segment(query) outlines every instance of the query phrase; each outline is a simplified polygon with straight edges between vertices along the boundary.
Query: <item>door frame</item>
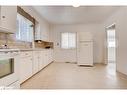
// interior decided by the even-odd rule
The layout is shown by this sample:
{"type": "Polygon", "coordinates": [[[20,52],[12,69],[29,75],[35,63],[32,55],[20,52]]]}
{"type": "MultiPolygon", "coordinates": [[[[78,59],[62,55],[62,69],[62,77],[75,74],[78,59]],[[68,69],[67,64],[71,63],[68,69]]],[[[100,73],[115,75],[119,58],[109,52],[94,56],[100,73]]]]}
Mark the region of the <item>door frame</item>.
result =
{"type": "Polygon", "coordinates": [[[107,35],[107,31],[109,28],[114,26],[115,28],[115,40],[116,44],[115,51],[115,65],[116,63],[116,49],[117,45],[116,34],[116,23],[114,23],[110,25],[105,28],[105,43],[104,44],[105,52],[104,56],[105,56],[104,60],[104,64],[108,65],[108,52],[107,43],[108,45],[107,38],[108,38],[107,35]]]}

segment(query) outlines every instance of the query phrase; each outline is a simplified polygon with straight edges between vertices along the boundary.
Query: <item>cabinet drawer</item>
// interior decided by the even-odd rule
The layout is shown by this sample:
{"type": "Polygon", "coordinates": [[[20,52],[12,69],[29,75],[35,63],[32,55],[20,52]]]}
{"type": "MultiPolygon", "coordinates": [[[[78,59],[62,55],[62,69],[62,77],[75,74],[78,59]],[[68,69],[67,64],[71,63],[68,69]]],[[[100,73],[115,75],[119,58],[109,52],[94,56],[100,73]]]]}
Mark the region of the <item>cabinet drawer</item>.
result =
{"type": "Polygon", "coordinates": [[[26,51],[28,52],[24,51],[26,52],[21,52],[20,55],[22,57],[29,57],[27,56],[32,57],[32,51],[26,51]]]}

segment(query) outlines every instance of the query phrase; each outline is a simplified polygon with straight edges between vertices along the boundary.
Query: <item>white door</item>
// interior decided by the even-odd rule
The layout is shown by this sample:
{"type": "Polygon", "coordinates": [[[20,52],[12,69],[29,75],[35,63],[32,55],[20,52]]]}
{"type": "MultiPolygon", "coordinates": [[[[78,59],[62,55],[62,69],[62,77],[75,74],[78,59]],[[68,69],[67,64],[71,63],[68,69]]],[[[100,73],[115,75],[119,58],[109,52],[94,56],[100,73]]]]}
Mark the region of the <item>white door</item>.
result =
{"type": "Polygon", "coordinates": [[[93,45],[93,42],[89,42],[88,40],[88,42],[82,41],[83,42],[79,42],[78,51],[78,65],[93,65],[93,47],[92,49],[93,45]]]}

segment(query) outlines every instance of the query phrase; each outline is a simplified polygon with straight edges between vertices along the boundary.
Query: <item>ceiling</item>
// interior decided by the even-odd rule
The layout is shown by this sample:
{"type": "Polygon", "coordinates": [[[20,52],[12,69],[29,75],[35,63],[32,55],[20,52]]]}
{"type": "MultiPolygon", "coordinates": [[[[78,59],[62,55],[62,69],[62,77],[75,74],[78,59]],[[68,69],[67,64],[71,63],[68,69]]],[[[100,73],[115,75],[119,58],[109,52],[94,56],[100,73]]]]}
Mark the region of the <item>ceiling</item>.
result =
{"type": "Polygon", "coordinates": [[[95,23],[100,23],[102,22],[109,16],[119,8],[120,7],[110,6],[81,6],[76,8],[71,6],[34,6],[33,8],[44,18],[50,23],[53,24],[80,24],[95,23]]]}

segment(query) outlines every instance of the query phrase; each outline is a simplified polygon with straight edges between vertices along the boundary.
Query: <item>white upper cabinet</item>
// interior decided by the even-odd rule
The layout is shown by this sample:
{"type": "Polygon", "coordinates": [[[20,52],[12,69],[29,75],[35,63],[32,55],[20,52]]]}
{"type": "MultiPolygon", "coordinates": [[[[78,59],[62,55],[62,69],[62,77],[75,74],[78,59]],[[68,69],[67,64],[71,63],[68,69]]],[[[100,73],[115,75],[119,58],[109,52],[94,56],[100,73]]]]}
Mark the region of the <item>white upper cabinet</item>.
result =
{"type": "Polygon", "coordinates": [[[36,20],[35,25],[35,40],[41,40],[41,34],[39,21],[38,23],[36,20]]]}
{"type": "Polygon", "coordinates": [[[47,24],[36,22],[35,33],[35,40],[49,41],[49,28],[47,24]]]}
{"type": "Polygon", "coordinates": [[[40,51],[33,51],[33,74],[37,73],[39,70],[39,55],[40,51]]]}
{"type": "Polygon", "coordinates": [[[15,33],[16,31],[16,25],[17,11],[17,6],[1,6],[0,9],[0,32],[2,32],[15,33]]]}

